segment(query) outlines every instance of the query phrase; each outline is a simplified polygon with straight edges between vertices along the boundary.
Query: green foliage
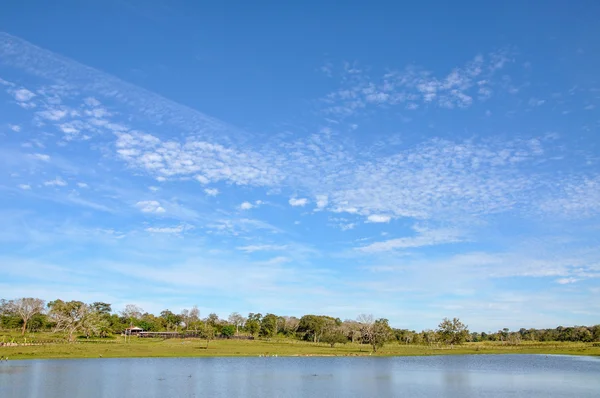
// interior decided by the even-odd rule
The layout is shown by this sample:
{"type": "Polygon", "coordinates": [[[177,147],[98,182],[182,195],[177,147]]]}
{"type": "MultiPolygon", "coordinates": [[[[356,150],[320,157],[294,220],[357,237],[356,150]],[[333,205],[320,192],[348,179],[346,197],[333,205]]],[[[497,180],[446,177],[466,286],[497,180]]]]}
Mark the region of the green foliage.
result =
{"type": "Polygon", "coordinates": [[[437,332],[439,336],[441,341],[447,344],[460,344],[464,343],[467,339],[469,335],[468,327],[461,322],[458,318],[454,318],[450,321],[448,318],[444,318],[442,322],[438,326],[437,332]]]}
{"type": "Polygon", "coordinates": [[[214,313],[210,314],[204,322],[200,320],[198,307],[194,307],[179,314],[164,309],[158,317],[132,304],[128,304],[120,314],[112,313],[112,304],[104,302],[85,303],[80,301],[68,301],[56,300],[49,303],[46,310],[38,305],[43,300],[30,298],[12,300],[0,299],[0,330],[19,330],[19,333],[51,331],[64,333],[71,341],[78,332],[87,338],[96,336],[103,337],[121,333],[132,324],[148,331],[195,331],[212,339],[216,335],[230,336],[242,333],[269,338],[278,335],[313,342],[325,342],[333,345],[348,341],[352,343],[359,342],[369,344],[376,350],[382,347],[390,338],[406,345],[424,344],[431,348],[439,343],[454,345],[470,342],[477,343],[496,342],[508,346],[522,345],[531,342],[580,342],[585,343],[600,342],[600,325],[586,326],[559,327],[552,329],[521,329],[515,332],[506,328],[493,332],[469,333],[467,327],[458,318],[442,320],[436,331],[426,330],[419,332],[403,329],[391,329],[385,319],[375,321],[372,316],[361,316],[357,321],[340,319],[321,315],[305,315],[301,319],[271,314],[250,313],[247,319],[235,312],[229,316],[228,321],[222,320],[214,313]],[[209,331],[206,325],[213,328],[209,331]]]}
{"type": "Polygon", "coordinates": [[[300,319],[297,330],[300,336],[305,340],[316,342],[319,342],[324,332],[328,326],[334,325],[338,324],[339,319],[333,318],[328,316],[314,315],[305,315],[300,319]]]}
{"type": "Polygon", "coordinates": [[[371,346],[374,352],[377,352],[378,349],[383,347],[386,342],[390,341],[393,337],[393,332],[389,324],[387,319],[382,318],[378,319],[371,324],[363,324],[362,333],[363,341],[371,346]]]}
{"type": "Polygon", "coordinates": [[[344,331],[340,326],[335,326],[325,330],[321,338],[321,341],[328,344],[333,348],[337,343],[344,344],[348,342],[349,340],[344,331]]]}
{"type": "Polygon", "coordinates": [[[182,316],[174,313],[168,310],[161,311],[160,317],[163,324],[167,331],[173,330],[177,331],[179,327],[182,322],[182,316]]]}
{"type": "Polygon", "coordinates": [[[246,331],[252,335],[255,336],[258,334],[261,328],[261,324],[262,316],[259,312],[258,314],[253,313],[249,313],[247,320],[245,324],[246,331]]]}
{"type": "Polygon", "coordinates": [[[269,338],[275,336],[277,333],[277,329],[278,317],[273,314],[266,314],[262,319],[260,325],[260,335],[269,338]]]}
{"type": "Polygon", "coordinates": [[[95,302],[90,306],[92,310],[100,314],[105,315],[109,315],[112,311],[111,304],[106,303],[102,302],[95,302]]]}
{"type": "Polygon", "coordinates": [[[206,341],[206,347],[207,349],[210,341],[215,339],[215,329],[212,325],[207,322],[204,322],[200,328],[199,331],[201,338],[205,339],[206,341]]]}
{"type": "Polygon", "coordinates": [[[236,331],[236,327],[233,325],[227,325],[221,328],[221,334],[226,337],[231,337],[235,335],[236,331]]]}

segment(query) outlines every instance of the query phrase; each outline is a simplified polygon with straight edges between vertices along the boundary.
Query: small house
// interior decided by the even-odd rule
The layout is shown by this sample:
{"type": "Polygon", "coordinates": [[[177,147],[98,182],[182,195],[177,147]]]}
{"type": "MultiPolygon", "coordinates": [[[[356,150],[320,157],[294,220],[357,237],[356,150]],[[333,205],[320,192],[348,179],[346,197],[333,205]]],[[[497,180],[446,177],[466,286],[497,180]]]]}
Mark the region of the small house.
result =
{"type": "Polygon", "coordinates": [[[139,335],[139,333],[143,332],[143,329],[138,327],[129,327],[125,329],[125,335],[139,335]]]}

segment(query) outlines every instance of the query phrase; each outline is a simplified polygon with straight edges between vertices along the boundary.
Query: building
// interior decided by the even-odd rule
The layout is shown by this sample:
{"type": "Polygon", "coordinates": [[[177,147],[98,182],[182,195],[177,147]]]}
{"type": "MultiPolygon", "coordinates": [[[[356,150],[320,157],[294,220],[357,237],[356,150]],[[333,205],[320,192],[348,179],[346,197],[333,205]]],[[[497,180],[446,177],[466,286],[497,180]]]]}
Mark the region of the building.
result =
{"type": "Polygon", "coordinates": [[[139,333],[143,332],[143,329],[138,327],[129,327],[125,329],[124,334],[127,335],[139,335],[139,333]]]}

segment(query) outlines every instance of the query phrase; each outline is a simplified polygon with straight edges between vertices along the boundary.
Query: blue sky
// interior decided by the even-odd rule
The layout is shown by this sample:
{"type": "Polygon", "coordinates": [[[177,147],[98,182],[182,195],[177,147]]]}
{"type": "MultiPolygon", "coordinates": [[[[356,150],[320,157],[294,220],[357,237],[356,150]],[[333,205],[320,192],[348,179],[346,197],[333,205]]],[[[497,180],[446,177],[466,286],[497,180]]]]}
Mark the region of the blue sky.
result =
{"type": "Polygon", "coordinates": [[[389,318],[394,327],[434,328],[441,318],[458,316],[475,330],[599,323],[600,315],[600,46],[599,5],[594,1],[533,3],[420,2],[410,5],[377,2],[280,3],[152,1],[61,2],[51,5],[23,0],[4,6],[0,18],[0,160],[0,297],[31,296],[111,302],[116,310],[132,302],[151,312],[176,311],[198,305],[204,315],[214,311],[225,318],[231,311],[273,313],[282,315],[329,314],[344,319],[367,313],[389,318]]]}

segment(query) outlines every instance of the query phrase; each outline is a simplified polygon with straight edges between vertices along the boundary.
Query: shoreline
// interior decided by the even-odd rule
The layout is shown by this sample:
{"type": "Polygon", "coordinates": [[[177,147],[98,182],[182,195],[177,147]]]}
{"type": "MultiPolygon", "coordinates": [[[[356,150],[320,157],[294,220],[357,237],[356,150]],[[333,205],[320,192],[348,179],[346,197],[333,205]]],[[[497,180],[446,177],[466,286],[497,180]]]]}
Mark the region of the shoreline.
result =
{"type": "Polygon", "coordinates": [[[147,340],[128,343],[116,341],[98,343],[94,342],[56,343],[38,345],[0,346],[0,357],[12,360],[43,359],[143,358],[244,357],[376,357],[440,356],[445,355],[500,355],[523,354],[552,355],[566,355],[600,357],[600,346],[590,343],[527,343],[515,346],[471,343],[452,347],[444,346],[435,347],[416,345],[388,344],[376,352],[372,352],[368,346],[356,344],[337,345],[333,348],[327,345],[288,340],[243,342],[237,341],[212,341],[206,348],[206,342],[198,340],[147,340]]]}
{"type": "MultiPolygon", "coordinates": [[[[326,354],[304,355],[292,354],[294,355],[282,355],[270,357],[259,357],[264,359],[271,358],[313,358],[317,359],[322,358],[354,358],[358,359],[369,358],[399,358],[422,357],[459,356],[479,356],[483,355],[492,356],[509,356],[532,355],[543,357],[559,357],[563,356],[592,358],[600,360],[600,354],[578,354],[574,353],[568,354],[519,353],[461,353],[459,354],[433,354],[411,355],[394,354],[392,355],[330,355],[326,354]]],[[[252,355],[220,355],[191,356],[129,356],[119,357],[121,356],[109,357],[46,357],[24,358],[17,356],[6,361],[0,360],[0,365],[17,362],[42,361],[55,360],[59,361],[78,360],[137,359],[197,359],[220,358],[258,358],[258,356],[252,355]]]]}

